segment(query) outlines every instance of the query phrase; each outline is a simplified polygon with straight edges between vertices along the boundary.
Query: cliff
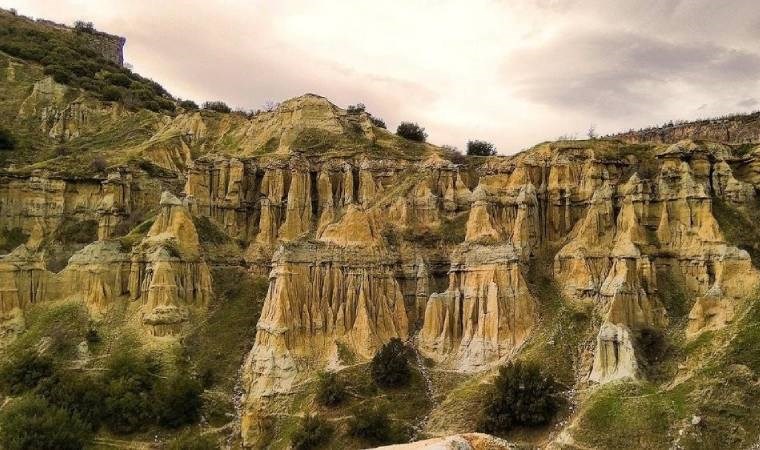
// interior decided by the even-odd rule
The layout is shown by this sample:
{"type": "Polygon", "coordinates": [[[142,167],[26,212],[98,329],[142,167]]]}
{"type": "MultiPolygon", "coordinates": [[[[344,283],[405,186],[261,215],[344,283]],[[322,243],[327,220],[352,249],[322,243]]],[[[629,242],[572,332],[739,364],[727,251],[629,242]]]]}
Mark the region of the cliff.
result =
{"type": "Polygon", "coordinates": [[[91,347],[101,355],[66,363],[101,371],[101,357],[125,345],[157,352],[167,367],[184,368],[208,382],[203,398],[210,418],[221,401],[226,407],[222,422],[202,427],[230,445],[286,447],[295,419],[313,411],[329,416],[340,431],[330,445],[352,449],[362,445],[345,433],[345,423],[363,402],[384,404],[415,439],[452,435],[408,447],[502,448],[508,443],[472,433],[495,369],[511,360],[535,360],[562,383],[567,402],[556,421],[535,433],[507,436],[523,444],[559,448],[617,448],[612,436],[622,433],[656,449],[690,439],[697,444],[707,442],[690,417],[699,416],[717,430],[741,430],[736,444],[756,443],[757,397],[748,384],[760,370],[749,355],[756,346],[752,321],[759,265],[757,205],[760,182],[760,147],[742,144],[755,141],[751,116],[603,139],[543,143],[516,155],[457,158],[438,146],[408,141],[379,127],[365,111],[345,110],[311,93],[285,101],[273,110],[251,115],[179,108],[153,109],[104,100],[88,87],[54,80],[41,64],[0,52],[0,116],[20,143],[0,156],[0,350],[32,338],[39,311],[65,304],[81,305],[89,325],[104,330],[106,345],[91,347]],[[395,337],[409,346],[414,375],[410,387],[382,391],[372,384],[368,364],[378,349],[395,337]],[[351,386],[347,405],[328,411],[314,403],[320,371],[333,370],[351,386]],[[253,280],[263,277],[266,293],[254,298],[253,280]],[[219,360],[236,369],[213,379],[219,360]],[[729,407],[742,413],[726,420],[721,413],[729,407]],[[256,324],[235,320],[242,315],[256,319],[256,324]]]}

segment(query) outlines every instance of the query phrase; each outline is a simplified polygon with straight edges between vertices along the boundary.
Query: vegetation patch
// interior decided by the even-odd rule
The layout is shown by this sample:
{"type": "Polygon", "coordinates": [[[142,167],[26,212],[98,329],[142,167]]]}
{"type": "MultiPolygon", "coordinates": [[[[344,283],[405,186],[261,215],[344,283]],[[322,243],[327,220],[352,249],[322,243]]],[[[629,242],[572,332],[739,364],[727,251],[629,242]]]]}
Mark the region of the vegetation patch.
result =
{"type": "Polygon", "coordinates": [[[656,391],[653,386],[642,383],[613,383],[598,388],[586,402],[587,406],[581,413],[579,420],[579,432],[574,435],[583,444],[599,448],[613,449],[642,448],[670,448],[675,437],[670,427],[686,416],[688,411],[686,391],[682,389],[662,392],[656,391]]]}
{"type": "Polygon", "coordinates": [[[712,206],[714,215],[727,241],[748,252],[755,267],[760,267],[760,232],[756,224],[760,223],[760,210],[756,206],[750,210],[742,210],[729,203],[717,198],[713,198],[712,206]]]}
{"type": "Polygon", "coordinates": [[[15,227],[13,228],[4,228],[0,230],[0,252],[4,253],[8,253],[20,245],[26,243],[30,235],[26,233],[19,227],[15,227]]]}
{"type": "Polygon", "coordinates": [[[498,375],[494,381],[490,397],[481,417],[478,428],[483,431],[490,433],[505,433],[516,427],[535,427],[548,424],[558,411],[560,406],[561,400],[558,394],[559,388],[552,376],[543,372],[538,364],[517,362],[500,367],[498,375]]]}
{"type": "Polygon", "coordinates": [[[227,414],[233,414],[232,395],[238,372],[245,354],[250,350],[255,339],[256,326],[268,285],[266,278],[252,277],[243,270],[236,268],[219,268],[212,271],[216,301],[212,306],[205,321],[192,331],[185,341],[183,360],[190,361],[192,367],[188,368],[197,374],[204,388],[228,393],[221,404],[211,404],[204,406],[205,414],[211,423],[220,425],[229,421],[227,414]]]}
{"type": "Polygon", "coordinates": [[[56,232],[56,239],[64,243],[68,243],[87,244],[96,241],[98,237],[98,222],[95,220],[84,220],[80,221],[70,218],[66,218],[56,232]]]}
{"type": "Polygon", "coordinates": [[[409,382],[410,376],[410,369],[408,361],[410,350],[399,338],[393,338],[378,351],[373,358],[371,364],[371,371],[373,379],[378,386],[389,388],[404,386],[409,382]]]}

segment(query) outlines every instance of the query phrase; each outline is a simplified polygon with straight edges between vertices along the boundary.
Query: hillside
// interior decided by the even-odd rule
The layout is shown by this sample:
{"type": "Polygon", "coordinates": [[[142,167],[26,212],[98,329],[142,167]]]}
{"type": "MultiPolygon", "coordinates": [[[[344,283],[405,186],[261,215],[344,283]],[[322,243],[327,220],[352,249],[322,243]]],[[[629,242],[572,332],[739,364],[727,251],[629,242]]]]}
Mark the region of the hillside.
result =
{"type": "Polygon", "coordinates": [[[55,423],[93,448],[289,448],[310,422],[325,436],[321,448],[363,448],[420,441],[405,448],[518,448],[593,449],[654,448],[750,448],[760,440],[759,228],[760,145],[691,127],[658,139],[644,134],[613,139],[546,142],[513,156],[465,157],[434,145],[406,140],[381,127],[366,110],[343,110],[323,97],[308,93],[256,114],[203,110],[174,98],[159,85],[122,67],[111,46],[105,54],[92,49],[90,33],[0,12],[0,258],[0,440],[34,425],[43,437],[55,423]],[[516,361],[540,367],[542,377],[556,380],[558,410],[547,423],[479,434],[500,366],[516,361]],[[397,386],[382,385],[371,362],[395,337],[401,340],[409,378],[397,386]],[[74,53],[62,61],[47,61],[48,49],[74,53]],[[333,404],[323,401],[326,385],[341,393],[333,404]],[[21,422],[45,410],[47,420],[21,422]]]}

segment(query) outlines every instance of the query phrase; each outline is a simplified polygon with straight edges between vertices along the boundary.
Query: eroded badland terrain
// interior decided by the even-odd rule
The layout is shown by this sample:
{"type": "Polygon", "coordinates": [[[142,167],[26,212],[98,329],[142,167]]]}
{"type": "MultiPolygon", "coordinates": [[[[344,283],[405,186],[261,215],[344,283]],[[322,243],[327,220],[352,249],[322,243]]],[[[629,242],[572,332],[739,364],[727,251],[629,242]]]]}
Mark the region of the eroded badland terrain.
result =
{"type": "MultiPolygon", "coordinates": [[[[94,448],[162,448],[180,437],[224,448],[287,448],[307,415],[316,415],[332,427],[324,448],[365,448],[380,444],[351,433],[353,417],[370,407],[387,411],[394,430],[389,442],[442,438],[418,445],[447,445],[451,448],[749,448],[757,444],[760,425],[760,307],[757,288],[760,271],[760,124],[754,115],[683,124],[592,140],[546,142],[511,156],[462,156],[431,144],[409,141],[386,130],[364,109],[343,110],[321,96],[308,94],[255,114],[213,111],[178,102],[156,84],[121,67],[123,40],[88,29],[73,30],[0,11],[0,126],[12,140],[0,154],[0,350],[5,366],[31,357],[48,362],[39,380],[2,390],[4,410],[27,397],[44,397],[44,404],[69,405],[43,389],[50,378],[68,379],[78,399],[95,383],[106,406],[94,430],[94,448]],[[561,408],[548,425],[516,428],[497,437],[474,433],[499,367],[510,361],[536,363],[560,385],[561,408]],[[384,389],[373,382],[369,360],[394,337],[407,344],[411,376],[404,386],[384,389]],[[179,373],[198,395],[198,417],[172,422],[171,411],[143,417],[154,402],[145,392],[171,390],[179,373]],[[332,372],[348,393],[336,406],[325,406],[316,400],[324,374],[332,372]],[[144,364],[157,381],[106,375],[144,364]]],[[[187,399],[167,406],[184,410],[187,399]]]]}

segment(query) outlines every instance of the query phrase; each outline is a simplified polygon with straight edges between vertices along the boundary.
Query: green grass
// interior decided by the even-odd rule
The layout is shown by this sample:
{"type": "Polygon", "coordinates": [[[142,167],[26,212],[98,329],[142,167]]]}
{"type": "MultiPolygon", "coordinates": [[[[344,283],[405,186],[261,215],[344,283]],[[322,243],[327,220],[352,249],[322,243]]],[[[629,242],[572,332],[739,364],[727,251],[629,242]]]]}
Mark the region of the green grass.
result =
{"type": "Polygon", "coordinates": [[[79,343],[85,340],[90,327],[89,313],[84,305],[80,303],[46,303],[42,302],[31,307],[24,314],[26,329],[4,351],[10,354],[17,354],[28,351],[32,348],[38,348],[43,342],[49,346],[47,350],[48,354],[59,362],[70,360],[76,356],[76,348],[79,343]]]}
{"type": "Polygon", "coordinates": [[[536,260],[531,262],[528,273],[528,282],[532,293],[539,303],[540,324],[521,353],[521,359],[538,364],[553,375],[561,383],[567,386],[574,385],[584,341],[590,337],[591,312],[581,305],[574,304],[564,298],[553,279],[547,272],[548,264],[543,260],[536,260]]]}
{"type": "Polygon", "coordinates": [[[611,383],[597,389],[586,402],[586,407],[581,411],[579,421],[580,431],[574,435],[580,443],[597,448],[614,449],[643,448],[669,448],[676,436],[670,426],[689,416],[691,410],[687,386],[669,391],[657,391],[654,386],[643,383],[611,383]]]}
{"type": "Polygon", "coordinates": [[[184,354],[209,391],[225,393],[220,396],[214,396],[215,402],[207,402],[209,418],[213,423],[222,424],[230,419],[225,415],[233,412],[232,394],[242,360],[253,345],[256,332],[256,326],[267,288],[267,280],[263,278],[254,278],[239,268],[214,269],[212,273],[216,298],[205,321],[195,328],[185,340],[184,354]]]}
{"type": "Polygon", "coordinates": [[[740,209],[735,206],[714,197],[712,205],[713,213],[727,241],[747,251],[750,255],[752,262],[755,267],[760,267],[760,231],[755,224],[760,223],[760,212],[757,207],[759,204],[751,205],[749,209],[744,210],[740,209]]]}
{"type": "Polygon", "coordinates": [[[130,252],[132,248],[143,240],[152,226],[156,218],[151,218],[144,221],[131,230],[127,235],[118,238],[122,251],[126,252],[130,252]]]}

